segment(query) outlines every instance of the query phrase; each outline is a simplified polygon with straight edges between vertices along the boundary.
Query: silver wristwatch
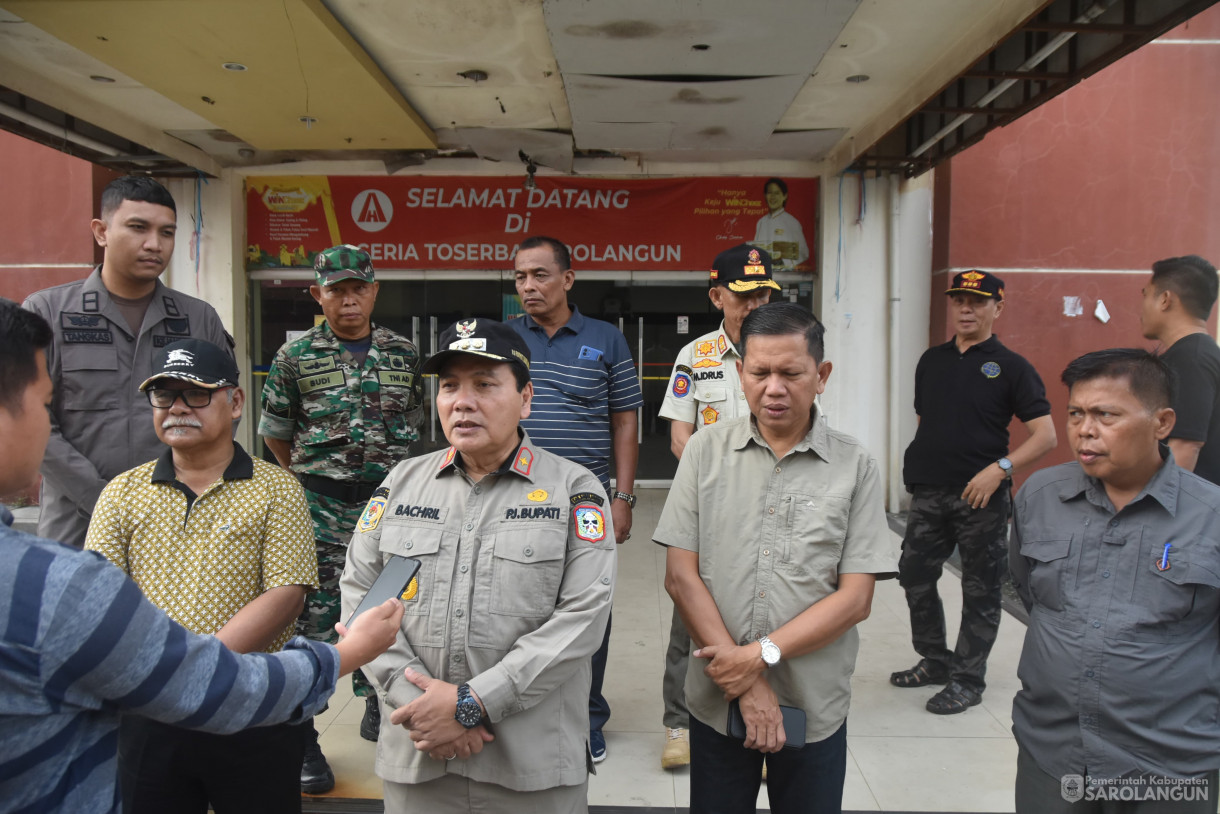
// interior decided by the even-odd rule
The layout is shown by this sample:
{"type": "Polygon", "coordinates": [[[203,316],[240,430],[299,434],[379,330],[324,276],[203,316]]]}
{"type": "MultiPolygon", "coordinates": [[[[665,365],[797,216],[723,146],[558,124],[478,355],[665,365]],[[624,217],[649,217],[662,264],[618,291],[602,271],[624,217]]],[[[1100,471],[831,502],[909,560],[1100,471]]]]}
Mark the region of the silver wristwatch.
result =
{"type": "Polygon", "coordinates": [[[764,635],[758,641],[761,647],[761,656],[764,662],[768,667],[775,666],[781,659],[781,653],[780,649],[769,637],[764,635]]]}

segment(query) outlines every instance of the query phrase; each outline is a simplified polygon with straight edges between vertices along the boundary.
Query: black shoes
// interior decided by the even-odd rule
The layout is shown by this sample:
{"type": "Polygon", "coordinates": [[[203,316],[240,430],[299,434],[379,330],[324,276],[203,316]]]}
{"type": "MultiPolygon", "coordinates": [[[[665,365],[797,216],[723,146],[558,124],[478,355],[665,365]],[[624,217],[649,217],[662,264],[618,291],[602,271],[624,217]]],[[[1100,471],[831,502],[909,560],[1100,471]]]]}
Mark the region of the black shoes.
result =
{"type": "Polygon", "coordinates": [[[302,793],[313,794],[321,794],[331,791],[335,785],[334,775],[318,743],[318,732],[311,727],[312,732],[307,742],[300,776],[302,793]]]}
{"type": "Polygon", "coordinates": [[[379,733],[381,716],[378,697],[374,695],[366,696],[366,710],[360,725],[359,733],[362,738],[368,741],[377,742],[379,733]]]}
{"type": "Polygon", "coordinates": [[[957,681],[950,681],[947,686],[926,702],[926,709],[931,713],[945,715],[960,713],[981,702],[981,692],[957,681]]]}

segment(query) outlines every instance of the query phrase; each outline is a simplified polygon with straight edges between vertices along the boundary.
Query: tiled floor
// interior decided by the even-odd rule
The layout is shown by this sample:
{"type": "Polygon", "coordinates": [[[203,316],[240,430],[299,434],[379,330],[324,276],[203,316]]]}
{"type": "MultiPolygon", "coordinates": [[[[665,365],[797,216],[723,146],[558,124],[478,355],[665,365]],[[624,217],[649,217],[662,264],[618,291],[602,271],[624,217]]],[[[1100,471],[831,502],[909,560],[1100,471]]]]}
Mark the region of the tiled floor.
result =
{"type": "MultiPolygon", "coordinates": [[[[917,659],[910,645],[907,611],[901,588],[892,580],[878,583],[871,617],[861,625],[861,642],[849,721],[849,757],[844,798],[845,811],[928,812],[1012,812],[1016,749],[1010,730],[1011,699],[1017,688],[1016,667],[1025,628],[1006,613],[989,664],[989,687],[981,705],[956,716],[935,716],[922,708],[933,689],[896,690],[887,682],[890,672],[912,666],[917,659]]],[[[589,783],[589,804],[602,812],[623,807],[671,810],[689,805],[688,771],[666,772],[658,767],[664,736],[660,690],[663,658],[672,605],[663,588],[664,550],[649,541],[666,495],[665,490],[641,490],[631,541],[621,548],[606,693],[613,715],[606,729],[608,756],[589,783]]],[[[380,797],[380,783],[372,773],[375,745],[361,740],[357,731],[364,704],[350,695],[350,684],[343,682],[330,711],[319,719],[323,747],[340,781],[332,797],[380,797]]],[[[961,609],[957,578],[947,572],[943,580],[947,617],[955,621],[961,609]]],[[[767,809],[765,785],[757,806],[767,809]]]]}

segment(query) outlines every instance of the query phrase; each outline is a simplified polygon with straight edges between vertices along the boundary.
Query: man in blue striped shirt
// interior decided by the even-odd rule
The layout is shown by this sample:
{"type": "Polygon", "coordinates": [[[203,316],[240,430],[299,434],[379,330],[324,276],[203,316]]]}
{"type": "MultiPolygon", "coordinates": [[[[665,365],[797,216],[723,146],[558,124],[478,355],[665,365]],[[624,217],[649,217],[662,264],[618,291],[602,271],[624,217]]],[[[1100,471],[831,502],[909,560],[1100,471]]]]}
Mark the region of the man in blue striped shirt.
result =
{"type": "MultiPolygon", "coordinates": [[[[119,810],[116,751],[119,713],[129,712],[181,726],[221,733],[287,721],[299,722],[323,707],[339,678],[380,654],[395,641],[402,614],[402,604],[392,600],[365,615],[337,647],[296,637],[278,654],[236,655],[215,637],[192,635],[148,602],[135,584],[100,555],[13,530],[11,513],[0,505],[0,813],[113,814],[119,810]]],[[[0,468],[0,495],[12,494],[34,483],[49,435],[52,388],[44,354],[53,337],[47,321],[7,300],[0,301],[0,449],[5,450],[5,466],[0,468]]]]}
{"type": "MultiPolygon", "coordinates": [[[[536,445],[586,467],[600,480],[609,500],[617,544],[629,539],[635,499],[633,492],[638,453],[636,410],[644,403],[630,351],[622,333],[609,323],[583,316],[566,298],[575,281],[568,248],[560,239],[533,235],[519,245],[515,259],[515,285],[526,315],[508,323],[525,338],[531,353],[531,378],[535,388],[530,417],[520,422],[536,445]],[[610,492],[610,460],[613,458],[617,491],[610,492]]],[[[590,700],[590,744],[594,763],[605,759],[606,752],[602,729],[611,712],[601,691],[610,636],[609,623],[602,646],[593,657],[593,676],[590,700]]]]}

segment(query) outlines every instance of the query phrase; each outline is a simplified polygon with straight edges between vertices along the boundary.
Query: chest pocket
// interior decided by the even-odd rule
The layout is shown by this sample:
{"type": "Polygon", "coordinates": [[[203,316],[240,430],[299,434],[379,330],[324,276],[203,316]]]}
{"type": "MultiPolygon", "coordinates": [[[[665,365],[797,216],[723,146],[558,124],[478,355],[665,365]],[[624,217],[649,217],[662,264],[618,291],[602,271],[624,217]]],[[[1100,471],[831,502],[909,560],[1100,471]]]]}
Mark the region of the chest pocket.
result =
{"type": "Polygon", "coordinates": [[[123,385],[118,381],[118,349],[112,344],[101,344],[75,345],[65,342],[61,347],[61,375],[62,404],[66,410],[94,411],[115,409],[118,405],[118,389],[123,385]]]}
{"type": "Polygon", "coordinates": [[[501,530],[496,534],[493,551],[493,571],[489,611],[494,615],[534,618],[548,618],[555,607],[562,578],[566,553],[566,525],[556,527],[525,529],[501,530]]]}
{"type": "Polygon", "coordinates": [[[782,495],[780,509],[784,522],[781,537],[785,542],[781,554],[780,563],[791,572],[818,574],[828,568],[837,570],[846,536],[850,506],[850,500],[843,497],[797,493],[782,495]]]}
{"type": "Polygon", "coordinates": [[[1072,537],[1049,538],[1037,537],[1021,542],[1020,554],[1030,560],[1029,569],[1029,591],[1037,604],[1056,613],[1061,613],[1065,610],[1064,583],[1067,578],[1067,558],[1071,548],[1072,537]]]}
{"type": "Polygon", "coordinates": [[[387,371],[379,370],[377,374],[379,381],[379,398],[388,441],[392,444],[405,446],[418,439],[418,433],[411,420],[418,405],[416,399],[416,373],[409,371],[391,370],[387,371]]]}
{"type": "Polygon", "coordinates": [[[697,401],[704,404],[709,404],[719,409],[724,405],[720,404],[728,398],[728,389],[722,385],[697,385],[694,390],[694,396],[697,401]]]}
{"type": "Polygon", "coordinates": [[[556,388],[571,400],[582,405],[593,405],[605,401],[608,396],[608,370],[606,364],[599,360],[576,360],[569,365],[561,367],[554,380],[556,388]]]}
{"type": "Polygon", "coordinates": [[[306,447],[327,447],[347,444],[350,440],[351,403],[344,372],[338,368],[323,373],[301,377],[297,382],[301,393],[302,429],[296,440],[306,447]]]}
{"type": "Polygon", "coordinates": [[[1199,541],[1197,545],[1187,545],[1184,552],[1171,545],[1169,553],[1170,567],[1164,571],[1157,569],[1158,553],[1150,546],[1142,554],[1143,561],[1136,574],[1131,602],[1127,603],[1124,623],[1118,635],[1119,639],[1137,641],[1172,641],[1183,637],[1183,624],[1190,625],[1187,617],[1195,619],[1201,624],[1212,624],[1215,618],[1220,588],[1220,575],[1195,560],[1192,555],[1199,549],[1207,550],[1208,541],[1199,541]]]}

